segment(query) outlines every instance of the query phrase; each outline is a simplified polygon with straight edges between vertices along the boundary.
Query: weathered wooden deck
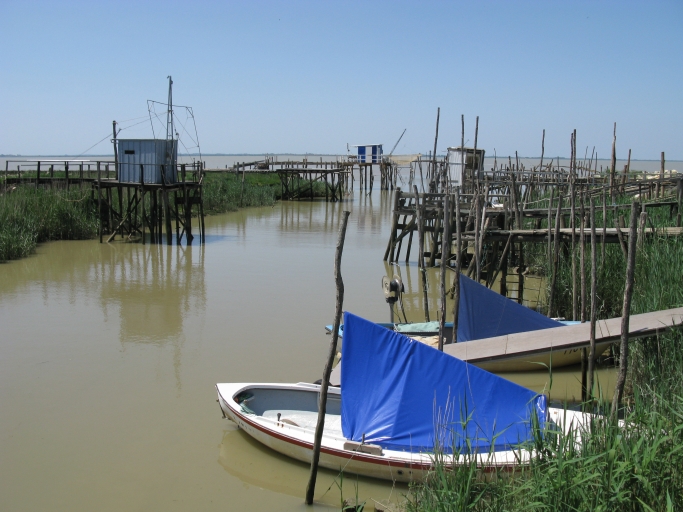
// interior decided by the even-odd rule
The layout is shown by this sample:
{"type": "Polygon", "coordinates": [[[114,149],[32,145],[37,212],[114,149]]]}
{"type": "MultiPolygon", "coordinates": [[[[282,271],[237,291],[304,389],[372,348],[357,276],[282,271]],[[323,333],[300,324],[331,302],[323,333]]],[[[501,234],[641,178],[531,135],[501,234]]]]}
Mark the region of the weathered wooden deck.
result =
{"type": "MultiPolygon", "coordinates": [[[[543,368],[542,363],[550,366],[553,360],[562,358],[589,346],[590,342],[590,322],[579,324],[508,335],[461,343],[445,345],[443,352],[491,371],[499,371],[503,368],[510,369],[510,361],[516,361],[515,371],[543,368]],[[547,354],[547,361],[531,363],[530,360],[539,361],[539,354],[547,354]]],[[[683,307],[629,316],[629,339],[657,335],[669,329],[683,326],[683,307]]],[[[600,354],[609,344],[619,340],[621,335],[621,317],[596,321],[596,344],[600,354]]]]}

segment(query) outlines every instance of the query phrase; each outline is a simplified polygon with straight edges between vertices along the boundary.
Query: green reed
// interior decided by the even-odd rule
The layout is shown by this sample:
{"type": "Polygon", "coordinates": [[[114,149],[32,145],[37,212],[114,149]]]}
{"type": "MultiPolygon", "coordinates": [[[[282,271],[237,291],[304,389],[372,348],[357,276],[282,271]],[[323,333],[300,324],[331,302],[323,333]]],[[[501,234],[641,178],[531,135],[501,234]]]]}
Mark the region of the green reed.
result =
{"type": "Polygon", "coordinates": [[[93,238],[97,232],[97,224],[96,209],[90,199],[90,192],[77,189],[69,191],[62,190],[36,189],[32,187],[18,187],[10,193],[0,196],[0,262],[24,257],[32,253],[38,243],[53,240],[75,240],[93,238]]]}
{"type": "MultiPolygon", "coordinates": [[[[657,336],[630,340],[628,373],[622,424],[610,423],[608,417],[609,402],[600,400],[591,410],[598,413],[581,433],[581,442],[575,441],[575,433],[567,435],[546,429],[538,432],[532,444],[520,449],[529,451],[530,462],[506,477],[483,478],[471,460],[462,466],[450,468],[437,455],[433,475],[423,483],[414,486],[406,508],[411,511],[502,510],[619,511],[670,511],[683,509],[683,332],[675,330],[657,336]]],[[[683,306],[683,237],[666,237],[660,234],[648,237],[638,249],[631,313],[635,314],[683,306]]],[[[607,244],[603,261],[601,245],[597,247],[597,291],[598,319],[621,316],[626,262],[620,244],[607,244]]],[[[572,318],[572,284],[571,257],[576,258],[577,286],[580,286],[579,243],[572,255],[570,245],[561,248],[555,299],[557,315],[572,318]]],[[[552,266],[547,260],[547,245],[532,244],[525,247],[525,260],[551,276],[552,266]]],[[[673,225],[669,210],[661,208],[647,211],[654,228],[673,225]]],[[[590,243],[586,247],[587,311],[590,307],[590,243]]],[[[614,227],[614,213],[608,210],[607,227],[614,227]]],[[[602,226],[602,218],[598,217],[598,231],[602,226]]]]}
{"type": "Polygon", "coordinates": [[[276,191],[279,195],[280,188],[274,184],[260,182],[253,176],[246,176],[243,188],[241,178],[231,174],[207,174],[203,188],[204,211],[209,214],[223,213],[237,210],[241,207],[264,206],[272,206],[276,200],[276,191]]]}
{"type": "Polygon", "coordinates": [[[677,395],[665,398],[658,395],[656,403],[637,394],[632,408],[620,425],[610,421],[607,416],[596,415],[583,427],[564,433],[547,426],[534,428],[533,442],[518,448],[520,456],[527,455],[530,462],[507,474],[495,470],[484,478],[482,466],[478,467],[474,455],[464,457],[464,464],[450,468],[441,454],[434,455],[434,470],[425,482],[411,487],[412,494],[406,503],[407,511],[497,511],[502,510],[529,511],[602,511],[677,510],[683,506],[683,397],[677,395]]]}
{"type": "MultiPolygon", "coordinates": [[[[213,173],[206,176],[203,192],[205,212],[210,213],[221,213],[236,210],[241,207],[247,207],[270,206],[274,205],[275,201],[281,199],[281,185],[277,174],[246,173],[242,185],[242,176],[231,173],[213,173]]],[[[311,193],[311,183],[306,180],[301,180],[301,189],[302,197],[324,197],[329,186],[323,182],[313,182],[311,193]]]]}
{"type": "MultiPolygon", "coordinates": [[[[21,185],[11,188],[9,192],[0,194],[0,262],[22,258],[34,252],[38,243],[54,240],[92,239],[97,235],[98,226],[97,209],[90,190],[75,187],[70,190],[43,188],[36,189],[33,185],[21,185]]],[[[280,196],[280,183],[277,176],[268,174],[246,175],[244,185],[235,174],[208,174],[203,189],[205,213],[212,214],[234,211],[241,207],[272,206],[280,196]]],[[[117,205],[118,191],[113,189],[113,203],[117,205]]],[[[316,189],[316,195],[324,195],[324,191],[316,189]]]]}

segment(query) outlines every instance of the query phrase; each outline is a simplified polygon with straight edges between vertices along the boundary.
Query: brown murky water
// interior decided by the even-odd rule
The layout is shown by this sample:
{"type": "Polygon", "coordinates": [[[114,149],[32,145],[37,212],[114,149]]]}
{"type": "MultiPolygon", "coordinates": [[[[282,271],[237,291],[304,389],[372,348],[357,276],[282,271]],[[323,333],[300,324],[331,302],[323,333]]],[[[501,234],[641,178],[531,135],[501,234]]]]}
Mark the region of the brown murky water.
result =
{"type": "MultiPolygon", "coordinates": [[[[322,327],[331,322],[334,311],[333,258],[341,210],[351,210],[342,268],[345,285],[345,309],[382,322],[390,317],[379,284],[387,269],[382,260],[390,225],[391,195],[376,191],[368,196],[357,193],[342,204],[296,202],[207,218],[207,245],[188,248],[88,241],[46,243],[30,258],[0,266],[0,509],[8,511],[233,510],[312,510],[302,505],[309,467],[271,452],[222,419],[215,398],[214,383],[228,381],[314,381],[321,376],[329,340],[322,327]]],[[[338,509],[341,496],[372,500],[399,500],[408,488],[378,481],[347,476],[342,482],[334,472],[323,471],[318,480],[315,509],[338,509]]],[[[580,378],[574,369],[554,374],[551,397],[563,399],[578,396],[580,378]]],[[[542,373],[507,376],[534,389],[548,389],[547,375],[542,373]]],[[[414,262],[400,267],[407,285],[419,289],[418,270],[414,262]]],[[[438,272],[430,271],[430,302],[436,311],[438,272]]],[[[410,305],[409,320],[423,315],[419,301],[410,305]]]]}

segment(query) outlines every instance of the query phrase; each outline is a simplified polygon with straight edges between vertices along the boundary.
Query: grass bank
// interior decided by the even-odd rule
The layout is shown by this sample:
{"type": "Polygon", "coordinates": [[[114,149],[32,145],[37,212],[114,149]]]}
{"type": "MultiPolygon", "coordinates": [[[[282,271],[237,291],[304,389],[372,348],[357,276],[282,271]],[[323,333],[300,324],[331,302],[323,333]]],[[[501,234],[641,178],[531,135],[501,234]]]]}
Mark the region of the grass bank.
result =
{"type": "MultiPolygon", "coordinates": [[[[0,262],[26,257],[34,252],[37,244],[47,241],[89,239],[96,237],[98,225],[96,206],[91,199],[90,189],[75,189],[69,190],[36,188],[31,185],[18,186],[10,193],[0,195],[0,262]]],[[[242,185],[242,177],[231,173],[212,173],[206,175],[203,191],[205,213],[209,215],[234,211],[244,207],[272,206],[280,197],[281,190],[279,177],[274,174],[246,174],[242,185]]],[[[325,183],[319,183],[314,186],[314,197],[325,197],[325,183]]],[[[113,190],[115,205],[117,190],[113,190]]]]}
{"type": "Polygon", "coordinates": [[[61,190],[36,189],[33,187],[18,187],[11,193],[0,197],[0,262],[26,257],[34,251],[38,243],[54,240],[76,240],[93,238],[97,233],[97,224],[96,209],[90,198],[90,191],[74,190],[69,191],[61,190]]]}

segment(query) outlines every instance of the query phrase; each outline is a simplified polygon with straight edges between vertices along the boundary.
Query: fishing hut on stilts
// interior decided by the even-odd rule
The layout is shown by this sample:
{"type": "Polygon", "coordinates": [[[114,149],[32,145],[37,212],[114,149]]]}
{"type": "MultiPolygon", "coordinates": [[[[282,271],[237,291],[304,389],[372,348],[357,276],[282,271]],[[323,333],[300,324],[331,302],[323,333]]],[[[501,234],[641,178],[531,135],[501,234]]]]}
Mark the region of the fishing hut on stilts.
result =
{"type": "Polygon", "coordinates": [[[192,216],[198,218],[200,242],[205,243],[205,231],[202,190],[204,175],[201,159],[190,164],[178,164],[178,148],[179,138],[174,128],[174,114],[172,100],[172,80],[170,76],[166,119],[166,139],[118,139],[116,122],[113,123],[113,137],[116,179],[102,179],[99,175],[95,184],[99,211],[99,233],[100,243],[108,233],[107,243],[113,241],[117,235],[131,239],[139,237],[144,245],[148,237],[151,243],[163,243],[164,239],[168,245],[172,245],[174,225],[178,245],[185,238],[187,244],[191,244],[194,238],[192,227],[192,216]]]}
{"type": "Polygon", "coordinates": [[[361,190],[372,191],[375,177],[373,171],[375,166],[379,167],[380,185],[380,190],[393,190],[396,186],[398,175],[398,166],[391,159],[391,154],[387,157],[384,156],[382,144],[368,144],[364,145],[353,145],[357,150],[357,154],[348,156],[344,164],[353,177],[355,172],[355,168],[358,167],[358,171],[359,185],[361,190]]]}

